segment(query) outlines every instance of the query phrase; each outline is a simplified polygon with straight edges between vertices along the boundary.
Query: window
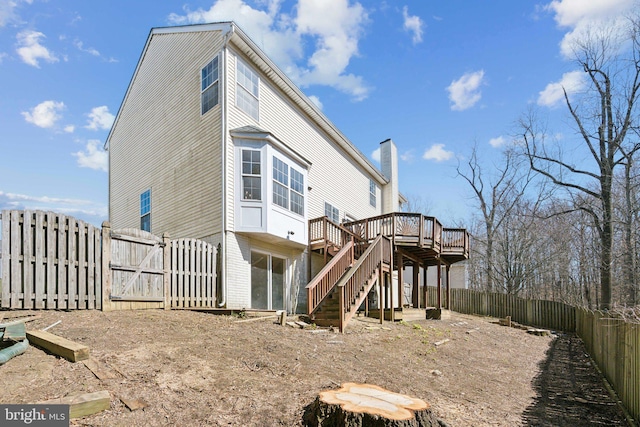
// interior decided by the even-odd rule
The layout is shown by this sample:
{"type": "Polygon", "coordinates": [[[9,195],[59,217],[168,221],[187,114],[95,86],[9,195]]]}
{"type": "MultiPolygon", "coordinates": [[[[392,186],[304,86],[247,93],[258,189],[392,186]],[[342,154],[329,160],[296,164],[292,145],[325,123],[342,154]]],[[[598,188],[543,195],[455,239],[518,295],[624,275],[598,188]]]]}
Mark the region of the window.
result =
{"type": "Polygon", "coordinates": [[[201,114],[204,114],[216,105],[218,104],[218,81],[219,76],[218,57],[216,56],[213,60],[206,65],[201,71],[201,114]]]}
{"type": "Polygon", "coordinates": [[[237,81],[236,104],[237,106],[252,117],[257,121],[259,118],[259,79],[256,73],[255,73],[246,65],[242,61],[238,60],[237,63],[237,81]]]}
{"type": "Polygon", "coordinates": [[[330,220],[335,223],[339,223],[339,210],[330,204],[326,202],[325,203],[325,216],[327,216],[329,220],[330,220]]]}
{"type": "Polygon", "coordinates": [[[304,179],[303,174],[299,172],[294,169],[291,169],[291,204],[290,209],[291,211],[300,215],[304,215],[304,179]]]}
{"type": "Polygon", "coordinates": [[[151,232],[151,190],[149,189],[140,194],[140,229],[144,231],[151,232]]]}
{"type": "Polygon", "coordinates": [[[277,157],[273,157],[273,203],[300,215],[304,215],[304,175],[277,157]]]}
{"type": "Polygon", "coordinates": [[[260,163],[261,153],[259,150],[242,150],[242,196],[243,200],[261,200],[261,161],[260,163]]]}
{"type": "Polygon", "coordinates": [[[275,157],[273,159],[273,202],[278,205],[286,209],[289,209],[289,194],[288,183],[289,185],[288,165],[282,161],[275,157]]]}
{"type": "Polygon", "coordinates": [[[377,187],[374,181],[370,179],[370,204],[371,206],[376,207],[376,199],[377,187]]]}

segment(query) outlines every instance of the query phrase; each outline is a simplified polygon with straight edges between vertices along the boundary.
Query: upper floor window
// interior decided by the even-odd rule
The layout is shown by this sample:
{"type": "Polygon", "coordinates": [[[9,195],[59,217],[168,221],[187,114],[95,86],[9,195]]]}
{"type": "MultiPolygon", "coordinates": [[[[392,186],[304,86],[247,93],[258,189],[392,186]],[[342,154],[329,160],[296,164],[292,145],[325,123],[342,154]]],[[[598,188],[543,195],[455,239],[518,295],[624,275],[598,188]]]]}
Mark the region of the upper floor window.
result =
{"type": "Polygon", "coordinates": [[[262,200],[261,193],[261,151],[256,150],[242,149],[242,198],[245,200],[262,200]]]}
{"type": "Polygon", "coordinates": [[[329,220],[330,220],[335,223],[339,223],[339,211],[337,208],[326,202],[325,203],[325,216],[327,216],[329,220]]]}
{"type": "Polygon", "coordinates": [[[202,68],[201,73],[201,114],[204,114],[216,105],[218,104],[219,92],[219,61],[217,55],[212,61],[202,68]]]}
{"type": "Polygon", "coordinates": [[[370,179],[370,205],[374,207],[376,207],[377,197],[377,187],[374,181],[370,179]]]}
{"type": "Polygon", "coordinates": [[[140,229],[144,231],[151,232],[151,190],[149,189],[140,194],[140,229]]]}
{"type": "Polygon", "coordinates": [[[239,59],[237,62],[237,71],[236,76],[237,80],[236,105],[256,120],[259,120],[259,76],[243,62],[239,59]]]}

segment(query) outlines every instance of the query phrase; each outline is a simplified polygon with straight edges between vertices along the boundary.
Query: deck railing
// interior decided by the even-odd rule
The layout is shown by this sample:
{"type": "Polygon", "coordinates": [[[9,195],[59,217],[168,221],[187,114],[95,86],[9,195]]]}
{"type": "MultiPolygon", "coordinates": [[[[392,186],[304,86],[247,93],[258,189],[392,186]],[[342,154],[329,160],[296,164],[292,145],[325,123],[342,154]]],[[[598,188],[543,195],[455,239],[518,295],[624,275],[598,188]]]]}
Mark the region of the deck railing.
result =
{"type": "Polygon", "coordinates": [[[442,224],[434,217],[425,216],[418,213],[391,213],[383,215],[346,223],[342,226],[369,243],[379,235],[383,235],[390,238],[394,244],[408,244],[415,243],[422,247],[432,248],[440,252],[442,236],[442,224]]]}
{"type": "Polygon", "coordinates": [[[373,275],[382,268],[383,264],[390,266],[392,262],[392,253],[391,240],[385,236],[379,235],[374,242],[369,245],[367,249],[353,266],[337,284],[339,296],[339,305],[340,319],[339,328],[342,333],[345,326],[351,318],[356,310],[365,299],[368,292],[361,292],[363,287],[374,279],[373,275]]]}
{"type": "Polygon", "coordinates": [[[330,246],[341,248],[349,241],[354,240],[354,234],[348,229],[329,220],[327,216],[309,220],[309,242],[312,246],[318,243],[323,243],[330,246]]]}
{"type": "Polygon", "coordinates": [[[468,257],[470,247],[469,240],[469,234],[466,229],[456,228],[444,228],[442,234],[442,254],[448,254],[463,255],[468,257]]]}
{"type": "Polygon", "coordinates": [[[345,272],[354,263],[354,245],[353,241],[348,241],[330,262],[323,267],[323,268],[306,287],[307,291],[307,309],[308,315],[312,315],[318,309],[322,302],[329,294],[335,285],[340,279],[345,272]]]}

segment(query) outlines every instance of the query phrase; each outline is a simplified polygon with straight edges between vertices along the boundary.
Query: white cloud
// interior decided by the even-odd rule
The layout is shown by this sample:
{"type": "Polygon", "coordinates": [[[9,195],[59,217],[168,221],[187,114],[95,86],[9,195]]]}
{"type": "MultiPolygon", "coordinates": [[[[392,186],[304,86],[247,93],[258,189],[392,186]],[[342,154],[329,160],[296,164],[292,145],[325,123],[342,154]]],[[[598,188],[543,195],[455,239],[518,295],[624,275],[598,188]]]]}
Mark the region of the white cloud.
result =
{"type": "Polygon", "coordinates": [[[484,81],[484,71],[482,70],[481,70],[465,74],[457,80],[455,80],[446,88],[449,93],[449,98],[452,103],[451,109],[455,111],[462,111],[472,107],[481,99],[481,93],[479,88],[484,81]]]}
{"type": "Polygon", "coordinates": [[[438,162],[448,160],[453,157],[453,152],[444,149],[445,145],[443,144],[433,144],[430,148],[425,151],[423,155],[423,159],[430,160],[434,160],[438,162]]]}
{"type": "Polygon", "coordinates": [[[74,44],[77,49],[81,51],[97,57],[101,56],[100,52],[94,48],[88,47],[90,48],[85,48],[83,42],[78,40],[74,41],[74,44]]]}
{"type": "Polygon", "coordinates": [[[58,212],[74,216],[92,223],[99,226],[102,221],[107,219],[108,213],[108,209],[105,205],[87,200],[41,196],[32,196],[23,194],[7,193],[0,190],[0,209],[19,210],[23,210],[27,209],[32,210],[51,211],[58,212]]]}
{"type": "Polygon", "coordinates": [[[594,31],[616,32],[624,27],[626,15],[640,8],[639,0],[555,0],[545,6],[546,10],[555,14],[554,18],[560,27],[569,28],[560,44],[560,51],[567,58],[572,58],[575,44],[594,31]]]}
{"type": "Polygon", "coordinates": [[[376,148],[371,154],[371,158],[375,161],[379,163],[380,163],[381,159],[381,150],[380,148],[376,148]]]}
{"type": "Polygon", "coordinates": [[[26,121],[42,128],[52,128],[58,120],[62,117],[60,113],[65,107],[64,102],[58,102],[51,100],[43,102],[32,108],[30,112],[24,112],[20,113],[25,117],[26,121]]]}
{"type": "Polygon", "coordinates": [[[75,126],[73,125],[66,125],[63,130],[67,133],[73,133],[75,130],[75,126]]]}
{"type": "Polygon", "coordinates": [[[18,19],[14,9],[19,5],[17,1],[8,0],[0,1],[0,27],[3,27],[9,23],[14,21],[18,19]]]}
{"type": "Polygon", "coordinates": [[[489,143],[492,147],[497,148],[502,146],[508,141],[502,136],[498,136],[500,137],[492,138],[489,141],[489,143]]]}
{"type": "Polygon", "coordinates": [[[408,7],[404,5],[403,10],[403,16],[404,20],[403,27],[404,29],[412,34],[412,40],[413,44],[416,44],[422,42],[422,38],[424,22],[422,20],[419,16],[412,16],[408,14],[408,7]]]}
{"type": "Polygon", "coordinates": [[[585,88],[586,84],[586,80],[585,73],[581,71],[573,71],[563,74],[563,75],[560,81],[549,83],[543,91],[539,92],[539,96],[537,102],[539,106],[553,107],[557,106],[564,101],[564,91],[566,91],[568,95],[578,92],[585,88]]]}
{"type": "Polygon", "coordinates": [[[323,106],[322,102],[320,100],[317,96],[313,95],[312,94],[309,98],[315,106],[322,110],[323,106]]]}
{"type": "Polygon", "coordinates": [[[40,43],[41,39],[46,38],[44,34],[40,32],[30,30],[26,30],[17,34],[18,45],[17,52],[23,61],[27,64],[39,68],[39,60],[41,59],[50,63],[56,62],[59,60],[56,56],[40,43]]]}
{"type": "Polygon", "coordinates": [[[399,155],[400,160],[405,161],[403,162],[411,163],[414,159],[414,157],[413,150],[408,150],[403,153],[399,155]]]}
{"type": "Polygon", "coordinates": [[[72,154],[76,157],[79,166],[107,172],[108,168],[108,153],[103,149],[99,140],[89,140],[86,145],[85,151],[80,151],[72,154]]]}
{"type": "Polygon", "coordinates": [[[2,52],[0,52],[0,64],[4,61],[2,60],[8,56],[6,53],[2,52]]]}
{"type": "Polygon", "coordinates": [[[281,0],[266,0],[260,3],[266,5],[266,10],[255,9],[242,0],[217,0],[208,10],[200,9],[193,11],[186,10],[186,15],[173,14],[169,15],[169,21],[174,24],[181,24],[233,20],[249,35],[290,78],[300,86],[321,85],[329,86],[348,94],[356,101],[365,99],[371,90],[364,82],[362,77],[346,72],[350,60],[358,54],[358,43],[363,33],[363,29],[368,20],[367,12],[359,3],[349,4],[349,0],[298,0],[292,15],[281,11],[281,0]],[[313,52],[307,56],[304,52],[305,46],[313,46],[313,52]]]}
{"type": "Polygon", "coordinates": [[[107,106],[100,106],[92,109],[90,113],[88,113],[89,120],[85,128],[93,130],[106,130],[110,129],[112,125],[115,118],[113,114],[110,113],[107,106]]]}

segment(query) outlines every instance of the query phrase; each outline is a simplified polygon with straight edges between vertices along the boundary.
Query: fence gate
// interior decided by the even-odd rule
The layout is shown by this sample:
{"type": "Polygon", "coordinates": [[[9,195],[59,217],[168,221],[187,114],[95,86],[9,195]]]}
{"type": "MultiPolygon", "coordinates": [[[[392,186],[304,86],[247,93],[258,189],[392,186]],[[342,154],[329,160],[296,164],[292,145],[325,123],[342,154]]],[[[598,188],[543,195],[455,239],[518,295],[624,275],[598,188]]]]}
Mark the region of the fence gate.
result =
{"type": "Polygon", "coordinates": [[[111,258],[109,266],[111,270],[111,287],[110,300],[115,301],[165,302],[164,276],[164,252],[165,244],[162,239],[150,233],[136,229],[112,230],[110,234],[111,246],[111,258]]]}

